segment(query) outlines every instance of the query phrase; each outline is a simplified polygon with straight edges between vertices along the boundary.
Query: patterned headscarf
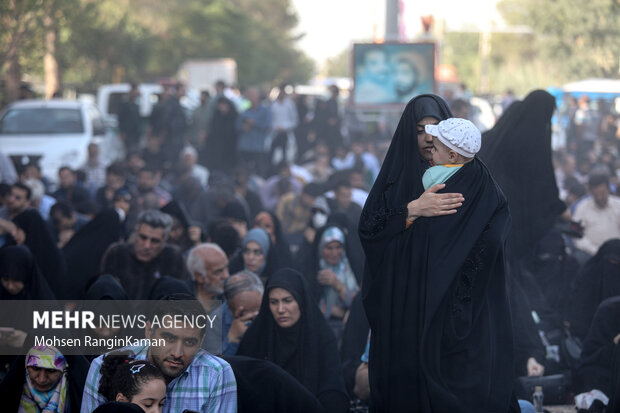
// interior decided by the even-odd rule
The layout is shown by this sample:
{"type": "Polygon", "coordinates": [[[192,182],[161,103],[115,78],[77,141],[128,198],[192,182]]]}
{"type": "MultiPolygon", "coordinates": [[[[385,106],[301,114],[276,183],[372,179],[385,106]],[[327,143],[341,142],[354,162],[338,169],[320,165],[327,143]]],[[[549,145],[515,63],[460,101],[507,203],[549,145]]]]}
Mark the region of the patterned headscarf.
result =
{"type": "MultiPolygon", "coordinates": [[[[323,295],[321,301],[321,306],[324,310],[326,318],[330,318],[332,306],[337,304],[348,308],[354,295],[358,289],[358,284],[344,250],[338,263],[334,265],[328,264],[321,255],[319,263],[319,270],[330,269],[345,286],[347,290],[347,299],[344,303],[333,288],[329,287],[323,288],[323,295]]],[[[335,241],[340,243],[344,249],[346,236],[341,229],[334,226],[326,229],[322,234],[319,245],[319,252],[328,244],[335,241]]]]}
{"type": "Polygon", "coordinates": [[[344,248],[345,242],[345,236],[343,232],[340,228],[333,226],[335,227],[330,227],[325,230],[322,235],[320,242],[320,249],[331,242],[336,241],[342,244],[344,248]]]}
{"type": "Polygon", "coordinates": [[[63,413],[68,412],[67,387],[67,370],[68,364],[62,353],[54,347],[50,346],[35,346],[27,353],[25,362],[26,372],[26,379],[23,389],[20,406],[18,413],[63,413]],[[62,375],[60,379],[53,388],[46,392],[40,391],[35,389],[29,376],[27,366],[61,371],[62,375]]]}

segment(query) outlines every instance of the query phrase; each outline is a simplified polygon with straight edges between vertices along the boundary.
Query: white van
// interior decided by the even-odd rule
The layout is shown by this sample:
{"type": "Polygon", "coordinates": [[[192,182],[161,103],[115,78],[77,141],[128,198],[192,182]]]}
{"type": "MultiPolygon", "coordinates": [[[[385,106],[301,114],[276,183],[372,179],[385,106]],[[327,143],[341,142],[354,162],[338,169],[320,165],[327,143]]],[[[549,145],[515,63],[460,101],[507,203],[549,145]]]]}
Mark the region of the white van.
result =
{"type": "MultiPolygon", "coordinates": [[[[125,95],[129,92],[131,87],[129,83],[119,83],[117,84],[110,84],[99,86],[97,93],[97,105],[101,110],[106,122],[112,126],[118,127],[118,114],[125,95]]],[[[151,113],[154,106],[158,103],[163,90],[162,85],[149,83],[147,84],[139,84],[138,88],[140,95],[137,101],[141,118],[147,118],[151,113]]]]}
{"type": "MultiPolygon", "coordinates": [[[[128,83],[119,83],[117,84],[108,84],[100,86],[97,91],[97,105],[101,110],[107,125],[109,125],[114,128],[118,128],[118,113],[126,94],[130,91],[131,85],[128,83]]],[[[137,100],[140,115],[144,121],[150,116],[154,107],[158,104],[164,89],[162,85],[153,83],[142,83],[137,85],[140,95],[137,100]]],[[[200,105],[200,93],[197,89],[186,88],[186,95],[182,98],[180,102],[185,111],[187,117],[191,120],[191,114],[195,108],[200,105]]]]}
{"type": "Polygon", "coordinates": [[[110,139],[107,133],[102,116],[96,106],[88,102],[54,99],[50,100],[27,100],[15,102],[7,107],[0,115],[0,150],[11,158],[17,167],[38,162],[43,174],[53,182],[57,182],[58,168],[65,165],[75,169],[83,165],[87,158],[87,146],[92,142],[99,144],[102,159],[112,156],[107,149],[110,139]]]}

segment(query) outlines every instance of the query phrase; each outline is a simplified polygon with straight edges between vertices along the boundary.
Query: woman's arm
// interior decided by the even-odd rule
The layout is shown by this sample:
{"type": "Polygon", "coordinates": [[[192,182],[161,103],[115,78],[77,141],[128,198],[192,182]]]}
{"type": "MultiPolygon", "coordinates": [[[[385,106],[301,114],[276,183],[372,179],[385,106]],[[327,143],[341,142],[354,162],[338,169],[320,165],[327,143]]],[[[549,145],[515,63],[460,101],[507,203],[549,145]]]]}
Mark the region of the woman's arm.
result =
{"type": "Polygon", "coordinates": [[[426,190],[419,198],[412,201],[407,205],[408,213],[407,218],[408,223],[413,223],[418,217],[430,217],[453,214],[457,212],[456,208],[460,207],[464,201],[464,197],[459,193],[451,193],[437,194],[437,191],[445,188],[445,184],[437,184],[426,190]]]}

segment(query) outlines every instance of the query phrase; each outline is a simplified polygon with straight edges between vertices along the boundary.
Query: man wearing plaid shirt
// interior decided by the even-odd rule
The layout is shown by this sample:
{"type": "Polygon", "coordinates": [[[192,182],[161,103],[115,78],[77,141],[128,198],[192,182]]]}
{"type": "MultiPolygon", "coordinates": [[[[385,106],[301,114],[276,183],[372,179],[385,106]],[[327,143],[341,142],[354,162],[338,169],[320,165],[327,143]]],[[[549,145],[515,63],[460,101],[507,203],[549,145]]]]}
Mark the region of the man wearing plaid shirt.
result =
{"type": "MultiPolygon", "coordinates": [[[[174,413],[190,410],[202,413],[221,412],[237,412],[237,402],[236,380],[230,365],[225,361],[208,353],[200,348],[205,336],[206,329],[192,328],[169,328],[165,327],[153,328],[148,321],[145,331],[147,339],[165,340],[165,346],[141,346],[124,348],[134,352],[137,360],[147,360],[160,368],[164,375],[167,383],[166,398],[162,413],[174,413]]],[[[99,356],[92,362],[84,388],[81,413],[90,413],[98,406],[108,401],[98,391],[100,377],[100,369],[104,356],[99,356]]],[[[185,311],[172,311],[167,307],[161,307],[169,311],[156,311],[155,314],[171,314],[188,313],[185,311]]],[[[167,305],[175,305],[170,301],[164,299],[167,305]]]]}

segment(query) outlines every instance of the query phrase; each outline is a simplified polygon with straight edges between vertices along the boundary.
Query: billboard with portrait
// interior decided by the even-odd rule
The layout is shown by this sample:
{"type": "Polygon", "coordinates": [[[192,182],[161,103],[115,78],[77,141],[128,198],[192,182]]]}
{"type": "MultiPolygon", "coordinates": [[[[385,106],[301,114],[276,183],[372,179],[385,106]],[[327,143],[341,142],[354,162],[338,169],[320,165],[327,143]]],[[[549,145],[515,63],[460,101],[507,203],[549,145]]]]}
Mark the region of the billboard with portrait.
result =
{"type": "Polygon", "coordinates": [[[433,93],[435,88],[434,72],[435,66],[435,43],[360,43],[353,46],[353,65],[354,83],[353,100],[355,105],[368,106],[402,105],[417,95],[427,93],[433,93]]]}

